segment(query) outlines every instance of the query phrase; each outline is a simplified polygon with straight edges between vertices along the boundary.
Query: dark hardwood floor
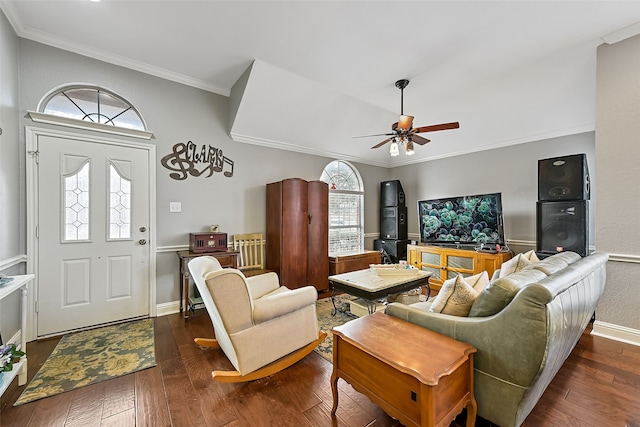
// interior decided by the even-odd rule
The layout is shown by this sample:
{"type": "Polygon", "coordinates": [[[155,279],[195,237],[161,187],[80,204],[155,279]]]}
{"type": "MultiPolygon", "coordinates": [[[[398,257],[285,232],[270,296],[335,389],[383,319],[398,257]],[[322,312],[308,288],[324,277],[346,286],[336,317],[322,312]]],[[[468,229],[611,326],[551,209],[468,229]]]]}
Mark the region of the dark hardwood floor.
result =
{"type": "MultiPolygon", "coordinates": [[[[200,311],[186,322],[179,314],[155,318],[157,366],[146,370],[16,407],[12,406],[22,390],[15,381],[0,401],[0,426],[271,426],[313,426],[378,427],[399,425],[378,407],[343,381],[339,380],[340,398],[336,419],[331,417],[332,396],[330,386],[331,364],[314,352],[292,367],[266,379],[244,384],[219,384],[212,381],[210,373],[213,369],[231,369],[230,364],[220,350],[199,348],[193,342],[193,337],[212,337],[212,328],[206,312],[200,311]]],[[[523,426],[587,426],[640,427],[640,347],[591,336],[586,332],[523,426]]],[[[58,338],[28,344],[29,381],[57,344],[58,338]]],[[[464,413],[452,425],[464,425],[464,413]]],[[[476,425],[486,427],[492,425],[479,419],[476,425]]]]}

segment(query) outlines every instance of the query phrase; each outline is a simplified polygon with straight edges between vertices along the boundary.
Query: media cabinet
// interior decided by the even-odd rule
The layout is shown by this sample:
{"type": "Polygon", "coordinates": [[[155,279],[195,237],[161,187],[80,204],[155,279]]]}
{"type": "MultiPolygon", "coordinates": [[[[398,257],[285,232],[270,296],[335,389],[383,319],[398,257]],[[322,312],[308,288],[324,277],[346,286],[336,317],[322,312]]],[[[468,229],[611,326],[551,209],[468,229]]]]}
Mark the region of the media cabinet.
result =
{"type": "Polygon", "coordinates": [[[483,271],[487,271],[490,279],[495,270],[499,269],[503,263],[512,257],[510,252],[489,253],[485,252],[478,252],[472,249],[467,249],[449,248],[439,246],[407,245],[407,262],[418,269],[433,272],[429,282],[432,290],[439,290],[444,281],[457,275],[469,276],[477,274],[483,271]]]}

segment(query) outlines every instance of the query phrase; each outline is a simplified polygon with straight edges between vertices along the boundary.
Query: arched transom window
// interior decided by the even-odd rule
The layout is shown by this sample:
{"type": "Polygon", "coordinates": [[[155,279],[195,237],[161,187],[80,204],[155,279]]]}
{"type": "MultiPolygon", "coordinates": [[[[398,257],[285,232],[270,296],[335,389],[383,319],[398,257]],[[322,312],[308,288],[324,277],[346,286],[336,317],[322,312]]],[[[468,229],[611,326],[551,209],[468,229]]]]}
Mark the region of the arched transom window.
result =
{"type": "Polygon", "coordinates": [[[328,164],[323,171],[320,180],[327,183],[329,187],[329,256],[362,252],[364,248],[364,189],[361,178],[356,168],[344,161],[336,160],[328,164]]]}
{"type": "Polygon", "coordinates": [[[83,86],[68,86],[54,92],[44,99],[39,109],[42,113],[89,122],[136,130],[146,130],[145,124],[137,110],[128,102],[118,95],[99,87],[83,86]]]}

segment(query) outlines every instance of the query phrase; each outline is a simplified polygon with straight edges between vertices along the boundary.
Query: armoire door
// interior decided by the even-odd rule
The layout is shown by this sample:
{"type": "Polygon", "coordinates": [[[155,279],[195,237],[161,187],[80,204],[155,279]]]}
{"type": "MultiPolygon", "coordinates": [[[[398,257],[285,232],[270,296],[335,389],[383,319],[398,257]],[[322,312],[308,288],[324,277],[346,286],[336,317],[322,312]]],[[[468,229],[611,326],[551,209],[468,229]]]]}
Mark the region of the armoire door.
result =
{"type": "Polygon", "coordinates": [[[308,284],[314,286],[317,290],[322,291],[329,288],[328,278],[329,272],[328,245],[328,186],[325,182],[319,181],[312,181],[308,183],[308,225],[307,248],[308,267],[307,274],[308,284]]]}
{"type": "Polygon", "coordinates": [[[308,259],[307,255],[308,185],[306,181],[298,178],[282,180],[282,247],[280,271],[281,284],[291,289],[307,286],[307,273],[308,259]]]}

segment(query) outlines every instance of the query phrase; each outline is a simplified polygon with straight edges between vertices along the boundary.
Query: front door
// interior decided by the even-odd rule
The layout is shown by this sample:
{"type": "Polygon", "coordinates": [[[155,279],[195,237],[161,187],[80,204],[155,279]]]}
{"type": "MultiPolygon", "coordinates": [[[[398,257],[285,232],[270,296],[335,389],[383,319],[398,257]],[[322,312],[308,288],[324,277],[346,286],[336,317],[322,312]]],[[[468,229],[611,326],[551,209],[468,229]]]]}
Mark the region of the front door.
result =
{"type": "Polygon", "coordinates": [[[39,135],[37,139],[37,274],[38,280],[36,310],[37,336],[41,337],[112,322],[149,315],[149,302],[150,248],[148,244],[150,219],[149,150],[117,143],[89,141],[56,135],[39,135]]]}

